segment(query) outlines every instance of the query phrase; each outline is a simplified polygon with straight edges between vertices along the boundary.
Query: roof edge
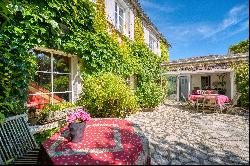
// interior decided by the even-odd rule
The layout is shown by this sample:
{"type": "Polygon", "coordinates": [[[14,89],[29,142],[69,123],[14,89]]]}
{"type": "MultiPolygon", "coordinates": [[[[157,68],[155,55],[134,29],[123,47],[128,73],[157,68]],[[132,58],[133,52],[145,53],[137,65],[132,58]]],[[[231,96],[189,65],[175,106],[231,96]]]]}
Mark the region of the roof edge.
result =
{"type": "Polygon", "coordinates": [[[164,36],[152,22],[150,19],[145,13],[140,4],[138,0],[129,0],[131,3],[135,8],[139,14],[141,14],[143,18],[149,25],[149,27],[151,27],[157,34],[160,38],[168,47],[172,47],[171,44],[169,44],[167,40],[164,36]]]}

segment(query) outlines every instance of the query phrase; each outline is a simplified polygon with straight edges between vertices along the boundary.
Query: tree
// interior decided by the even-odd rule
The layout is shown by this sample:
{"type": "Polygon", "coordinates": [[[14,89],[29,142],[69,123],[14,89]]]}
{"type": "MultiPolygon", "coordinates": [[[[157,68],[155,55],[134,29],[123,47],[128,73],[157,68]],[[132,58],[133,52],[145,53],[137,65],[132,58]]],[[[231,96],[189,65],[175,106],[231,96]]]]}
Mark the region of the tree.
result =
{"type": "Polygon", "coordinates": [[[229,51],[232,53],[244,53],[249,52],[249,39],[245,39],[247,40],[241,41],[240,42],[229,47],[229,51]]]}

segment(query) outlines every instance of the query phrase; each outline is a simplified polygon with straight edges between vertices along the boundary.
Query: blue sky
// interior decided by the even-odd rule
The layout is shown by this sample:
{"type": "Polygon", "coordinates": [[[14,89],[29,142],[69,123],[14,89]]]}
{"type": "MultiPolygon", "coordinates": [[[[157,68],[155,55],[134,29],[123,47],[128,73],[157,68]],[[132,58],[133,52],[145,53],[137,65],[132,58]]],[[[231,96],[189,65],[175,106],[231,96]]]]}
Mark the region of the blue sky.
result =
{"type": "Polygon", "coordinates": [[[158,29],[165,37],[172,46],[169,50],[170,56],[170,60],[199,56],[204,56],[214,54],[227,54],[228,48],[231,45],[248,38],[249,34],[249,13],[248,0],[139,0],[140,3],[143,9],[146,14],[156,26],[158,29]]]}

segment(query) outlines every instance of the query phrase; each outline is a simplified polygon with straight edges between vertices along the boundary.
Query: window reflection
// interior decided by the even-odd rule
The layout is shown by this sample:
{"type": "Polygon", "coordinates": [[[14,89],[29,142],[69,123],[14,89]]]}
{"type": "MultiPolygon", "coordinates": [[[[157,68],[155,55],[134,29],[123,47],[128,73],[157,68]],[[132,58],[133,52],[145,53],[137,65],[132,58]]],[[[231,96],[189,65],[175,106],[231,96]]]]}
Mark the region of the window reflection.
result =
{"type": "Polygon", "coordinates": [[[58,92],[69,91],[70,77],[70,75],[60,74],[54,74],[53,83],[53,90],[54,92],[58,92]]]}
{"type": "Polygon", "coordinates": [[[36,86],[39,90],[37,91],[40,91],[42,93],[47,93],[52,91],[52,87],[51,74],[49,73],[37,72],[35,75],[33,85],[36,84],[36,86]]]}
{"type": "Polygon", "coordinates": [[[54,93],[54,101],[53,99],[54,104],[59,103],[65,101],[69,101],[69,93],[54,93]]]}
{"type": "Polygon", "coordinates": [[[46,54],[40,53],[38,54],[36,54],[36,60],[38,68],[38,71],[45,71],[50,72],[51,70],[51,56],[46,54]]]}
{"type": "Polygon", "coordinates": [[[54,72],[67,73],[71,72],[70,71],[70,67],[69,63],[70,65],[69,61],[70,63],[70,58],[62,56],[54,55],[53,56],[53,66],[54,72]]]}

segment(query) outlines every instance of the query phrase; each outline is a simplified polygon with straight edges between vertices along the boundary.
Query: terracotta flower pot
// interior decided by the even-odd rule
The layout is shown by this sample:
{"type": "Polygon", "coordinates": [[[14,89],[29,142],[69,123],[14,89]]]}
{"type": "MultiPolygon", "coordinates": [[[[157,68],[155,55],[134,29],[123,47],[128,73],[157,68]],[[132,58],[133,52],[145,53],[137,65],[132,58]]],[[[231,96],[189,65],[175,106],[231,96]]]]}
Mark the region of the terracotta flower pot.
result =
{"type": "Polygon", "coordinates": [[[69,124],[70,138],[72,142],[77,143],[81,141],[82,141],[84,135],[84,131],[86,127],[86,122],[74,122],[69,124]]]}

